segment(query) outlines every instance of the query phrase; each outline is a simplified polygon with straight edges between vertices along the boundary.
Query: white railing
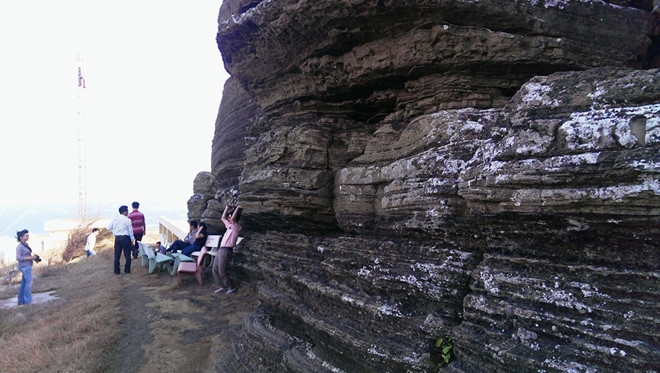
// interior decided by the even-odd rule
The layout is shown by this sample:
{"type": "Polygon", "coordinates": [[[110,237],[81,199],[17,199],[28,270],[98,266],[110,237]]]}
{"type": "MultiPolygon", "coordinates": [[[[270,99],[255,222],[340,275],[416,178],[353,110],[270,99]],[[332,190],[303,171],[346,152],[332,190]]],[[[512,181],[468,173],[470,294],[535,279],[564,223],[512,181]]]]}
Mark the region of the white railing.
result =
{"type": "Polygon", "coordinates": [[[167,247],[177,239],[183,240],[189,231],[189,226],[187,221],[170,219],[159,215],[159,239],[163,246],[167,247]]]}

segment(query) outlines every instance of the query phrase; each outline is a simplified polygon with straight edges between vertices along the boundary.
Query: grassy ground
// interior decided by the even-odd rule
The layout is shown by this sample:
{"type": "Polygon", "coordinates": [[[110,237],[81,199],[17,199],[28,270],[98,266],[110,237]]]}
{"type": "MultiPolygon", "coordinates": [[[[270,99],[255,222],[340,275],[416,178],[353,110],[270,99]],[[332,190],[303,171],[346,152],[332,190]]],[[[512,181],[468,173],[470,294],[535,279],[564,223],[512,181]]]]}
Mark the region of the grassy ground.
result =
{"type": "MultiPolygon", "coordinates": [[[[232,347],[222,335],[224,329],[240,327],[246,315],[256,310],[255,295],[249,287],[240,287],[236,294],[214,294],[212,277],[206,273],[204,285],[199,286],[193,276],[185,277],[182,285],[168,273],[160,272],[149,275],[139,259],[134,260],[130,274],[113,275],[113,239],[106,232],[98,237],[97,256],[85,259],[82,250],[83,244],[75,245],[81,256],[65,252],[57,255],[73,257],[68,263],[43,265],[47,260],[34,266],[33,294],[52,291],[56,300],[0,310],[0,366],[3,372],[130,372],[211,371],[217,360],[232,347]]],[[[0,285],[0,299],[16,298],[20,279],[20,272],[9,285],[0,285]]],[[[142,241],[152,245],[157,239],[148,236],[142,241]]],[[[10,268],[1,268],[0,275],[4,277],[10,268]]]]}

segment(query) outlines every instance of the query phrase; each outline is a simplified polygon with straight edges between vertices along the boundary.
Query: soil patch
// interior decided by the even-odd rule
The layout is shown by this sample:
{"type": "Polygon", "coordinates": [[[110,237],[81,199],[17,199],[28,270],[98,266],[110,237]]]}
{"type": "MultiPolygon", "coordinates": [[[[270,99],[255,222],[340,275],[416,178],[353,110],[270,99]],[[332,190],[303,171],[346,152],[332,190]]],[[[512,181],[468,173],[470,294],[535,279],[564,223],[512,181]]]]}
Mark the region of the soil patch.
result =
{"type": "Polygon", "coordinates": [[[214,285],[209,270],[205,270],[204,285],[200,286],[193,276],[186,276],[180,285],[177,281],[177,277],[164,272],[150,274],[136,262],[139,266],[133,266],[131,273],[115,276],[122,289],[124,300],[122,336],[116,352],[117,360],[112,372],[140,372],[144,373],[170,371],[204,371],[215,365],[215,360],[223,357],[217,351],[230,351],[233,347],[222,339],[214,338],[227,329],[241,326],[245,317],[256,310],[255,294],[250,288],[242,287],[235,294],[213,293],[214,285]]]}
{"type": "Polygon", "coordinates": [[[131,372],[197,372],[212,371],[235,347],[227,337],[228,331],[241,329],[247,316],[259,309],[255,290],[238,282],[238,291],[232,294],[214,293],[214,283],[209,268],[205,268],[202,287],[198,283],[193,275],[186,276],[180,285],[176,277],[164,272],[148,273],[147,268],[141,266],[141,259],[134,260],[130,274],[112,274],[113,251],[108,241],[104,244],[96,257],[76,259],[64,265],[37,268],[33,289],[33,304],[17,307],[18,283],[0,287],[0,308],[6,308],[0,319],[8,346],[12,343],[26,343],[21,336],[21,328],[9,328],[19,322],[27,323],[33,320],[49,320],[42,328],[44,335],[34,335],[34,344],[59,354],[48,361],[40,360],[13,370],[17,372],[48,371],[131,372]],[[60,328],[69,328],[73,333],[62,332],[60,328]],[[81,362],[76,362],[81,355],[87,357],[81,362]],[[52,340],[59,341],[52,346],[47,343],[52,340]]]}

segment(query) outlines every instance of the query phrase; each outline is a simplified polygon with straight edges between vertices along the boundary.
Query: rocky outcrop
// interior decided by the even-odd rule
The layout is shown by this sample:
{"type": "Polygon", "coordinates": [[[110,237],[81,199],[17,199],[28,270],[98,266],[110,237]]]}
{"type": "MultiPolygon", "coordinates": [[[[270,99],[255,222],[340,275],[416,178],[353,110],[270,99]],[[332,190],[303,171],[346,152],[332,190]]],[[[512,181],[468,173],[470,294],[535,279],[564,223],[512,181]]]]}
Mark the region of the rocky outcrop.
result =
{"type": "Polygon", "coordinates": [[[248,125],[258,117],[260,111],[236,80],[231,78],[226,81],[220,106],[215,126],[215,131],[212,146],[212,172],[199,172],[193,184],[194,195],[188,200],[188,217],[204,221],[212,231],[224,230],[224,224],[220,221],[226,203],[236,205],[238,194],[237,186],[245,161],[246,137],[248,125]],[[219,203],[224,200],[224,204],[219,203]]]}
{"type": "Polygon", "coordinates": [[[457,365],[473,369],[485,363],[499,371],[650,371],[659,365],[658,334],[651,326],[660,315],[655,309],[658,287],[659,231],[657,222],[659,195],[660,76],[658,70],[630,71],[597,69],[579,73],[564,73],[535,78],[526,84],[503,111],[500,124],[507,128],[501,141],[487,140],[481,158],[487,160],[464,174],[458,191],[466,200],[472,216],[480,218],[488,246],[481,262],[472,273],[471,293],[464,298],[462,324],[454,330],[457,352],[464,358],[457,365]]]}
{"type": "Polygon", "coordinates": [[[360,372],[452,371],[457,372],[594,371],[656,371],[660,365],[659,305],[660,255],[660,71],[650,68],[656,38],[650,2],[480,1],[251,1],[225,0],[221,9],[218,44],[231,78],[225,88],[213,141],[213,172],[199,175],[188,215],[201,218],[220,232],[219,215],[226,204],[245,206],[243,240],[234,263],[244,285],[257,286],[262,306],[235,335],[235,349],[219,365],[227,371],[360,372]],[[436,341],[451,337],[452,361],[447,367],[436,341]]]}

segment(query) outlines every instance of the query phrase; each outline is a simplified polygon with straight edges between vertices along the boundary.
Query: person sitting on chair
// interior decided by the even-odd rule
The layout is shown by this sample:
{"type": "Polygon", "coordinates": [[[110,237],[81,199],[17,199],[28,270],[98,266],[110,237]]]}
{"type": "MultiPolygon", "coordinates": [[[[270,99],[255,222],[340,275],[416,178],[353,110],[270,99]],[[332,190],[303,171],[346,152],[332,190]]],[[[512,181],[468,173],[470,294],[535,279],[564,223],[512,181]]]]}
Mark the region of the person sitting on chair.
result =
{"type": "Polygon", "coordinates": [[[173,252],[171,253],[176,253],[193,244],[198,228],[198,222],[195,220],[189,220],[189,232],[183,240],[175,240],[170,246],[167,250],[173,252]]]}
{"type": "Polygon", "coordinates": [[[207,227],[205,223],[201,222],[199,224],[199,228],[196,233],[193,243],[187,247],[182,250],[182,254],[189,256],[196,251],[200,251],[203,246],[205,245],[207,236],[207,227]]]}

